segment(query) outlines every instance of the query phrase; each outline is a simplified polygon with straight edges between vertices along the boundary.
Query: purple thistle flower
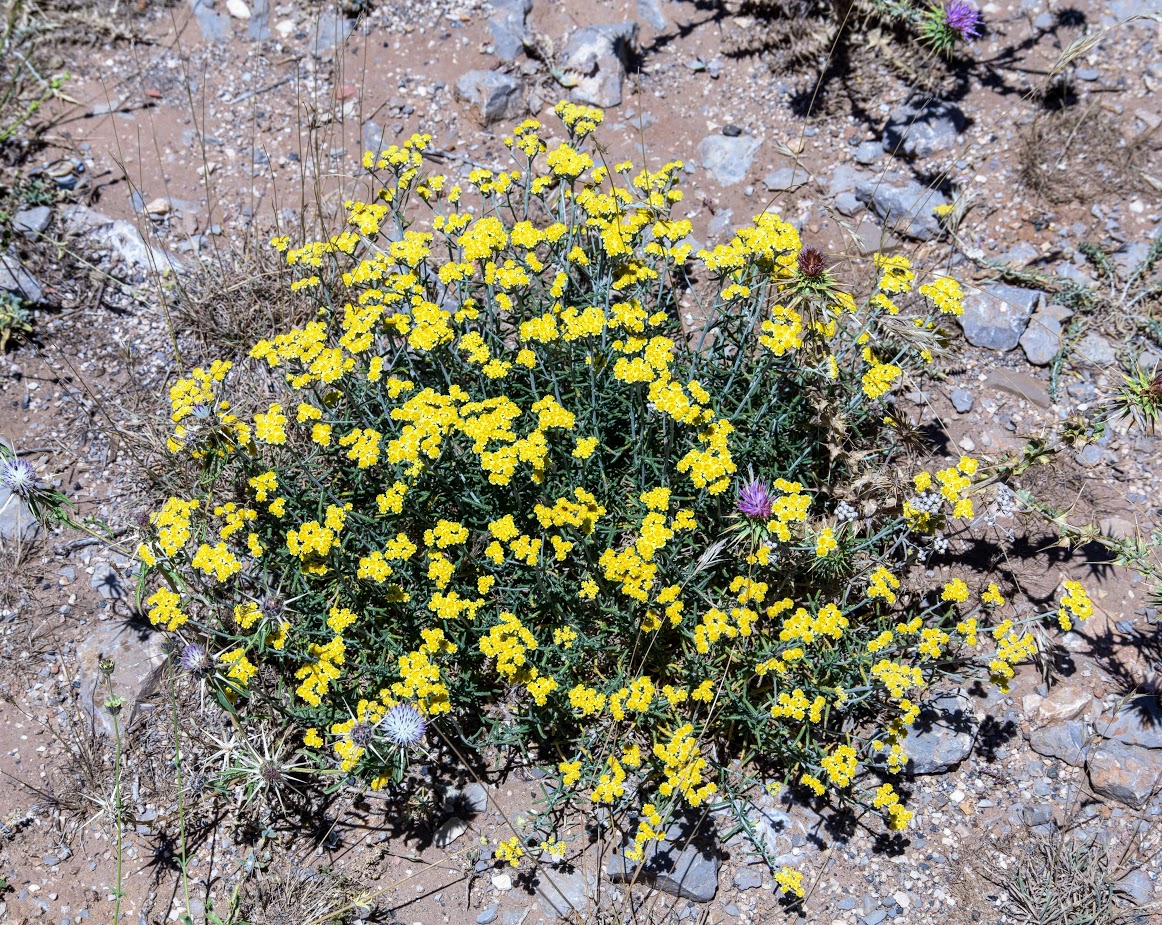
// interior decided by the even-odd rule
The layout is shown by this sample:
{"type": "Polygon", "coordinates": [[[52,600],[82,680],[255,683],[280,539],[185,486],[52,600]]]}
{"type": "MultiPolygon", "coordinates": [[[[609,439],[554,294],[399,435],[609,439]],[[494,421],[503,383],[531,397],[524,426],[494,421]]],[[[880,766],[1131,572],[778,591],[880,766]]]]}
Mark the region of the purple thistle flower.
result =
{"type": "Polygon", "coordinates": [[[755,520],[769,520],[773,507],[773,501],[768,486],[760,480],[752,479],[740,489],[737,504],[737,509],[739,513],[748,518],[755,520]]]}
{"type": "Polygon", "coordinates": [[[36,487],[37,480],[35,469],[23,459],[13,457],[4,459],[0,457],[0,486],[8,488],[11,493],[23,498],[28,499],[36,487]]]}
{"type": "Polygon", "coordinates": [[[200,674],[206,671],[208,667],[208,659],[205,647],[197,643],[188,643],[182,650],[180,654],[180,664],[183,669],[194,674],[200,674]]]}
{"type": "Polygon", "coordinates": [[[980,12],[964,0],[949,0],[944,7],[944,21],[947,27],[957,32],[963,42],[969,43],[980,35],[979,29],[983,22],[980,12]]]}
{"type": "Polygon", "coordinates": [[[398,746],[407,747],[417,744],[424,736],[427,724],[422,714],[412,706],[408,704],[398,704],[390,709],[379,724],[387,738],[398,746]]]}

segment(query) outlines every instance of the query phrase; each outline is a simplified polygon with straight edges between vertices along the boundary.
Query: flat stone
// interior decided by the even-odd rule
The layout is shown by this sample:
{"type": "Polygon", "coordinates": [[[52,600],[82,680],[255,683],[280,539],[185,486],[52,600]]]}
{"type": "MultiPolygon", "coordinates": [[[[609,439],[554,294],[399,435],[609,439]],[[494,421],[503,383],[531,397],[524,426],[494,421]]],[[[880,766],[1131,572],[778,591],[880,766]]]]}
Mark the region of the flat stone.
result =
{"type": "Polygon", "coordinates": [[[526,107],[522,98],[523,84],[518,78],[498,71],[471,70],[458,78],[455,85],[455,94],[457,98],[467,102],[474,108],[475,114],[483,126],[487,126],[509,119],[517,118],[526,107]]]}
{"type": "Polygon", "coordinates": [[[626,858],[624,852],[628,844],[611,855],[607,868],[607,874],[613,882],[644,882],[663,892],[700,902],[711,902],[717,891],[720,860],[711,842],[709,832],[704,828],[691,838],[691,825],[679,820],[668,827],[665,841],[651,843],[645,850],[645,858],[640,864],[626,858]]]}
{"type": "Polygon", "coordinates": [[[1127,874],[1115,883],[1114,888],[1115,892],[1126,898],[1135,905],[1142,906],[1147,905],[1153,898],[1155,890],[1154,885],[1145,870],[1137,869],[1127,874]]]}
{"type": "Polygon", "coordinates": [[[925,158],[937,153],[951,149],[957,142],[959,135],[967,126],[967,120],[963,112],[955,105],[941,101],[930,101],[920,105],[900,107],[891,114],[885,127],[882,148],[889,153],[909,158],[925,158]]]}
{"type": "Polygon", "coordinates": [[[1043,409],[1050,408],[1050,399],[1046,386],[1038,380],[1026,374],[1010,370],[1000,370],[994,369],[988,374],[984,384],[988,387],[997,390],[1007,392],[1025,400],[1043,409]]]}
{"type": "Polygon", "coordinates": [[[1021,334],[1019,342],[1027,359],[1033,366],[1048,366],[1060,350],[1062,326],[1060,321],[1044,312],[1038,311],[1033,314],[1025,331],[1021,334]]]}
{"type": "Polygon", "coordinates": [[[592,899],[596,894],[596,878],[593,874],[585,875],[581,871],[565,872],[543,865],[537,868],[535,889],[538,902],[545,915],[576,921],[588,921],[592,904],[592,899]]]}
{"type": "Polygon", "coordinates": [[[271,38],[270,19],[271,13],[270,0],[252,0],[251,5],[252,16],[247,26],[247,36],[250,41],[267,41],[271,38]]]}
{"type": "Polygon", "coordinates": [[[236,19],[247,20],[251,19],[251,11],[249,5],[243,0],[226,0],[226,8],[228,13],[236,19]]]}
{"type": "Polygon", "coordinates": [[[309,51],[314,57],[321,58],[328,56],[344,44],[354,29],[355,19],[344,15],[337,7],[330,7],[320,12],[316,26],[309,29],[310,37],[308,44],[309,51]]]}
{"type": "Polygon", "coordinates": [[[230,16],[226,13],[215,10],[213,0],[188,0],[200,33],[203,40],[219,43],[225,43],[229,38],[231,30],[230,16]]]}
{"type": "Polygon", "coordinates": [[[1052,689],[1047,697],[1043,698],[1037,706],[1036,715],[1038,722],[1044,725],[1076,719],[1093,703],[1093,697],[1089,692],[1066,684],[1059,684],[1052,689]]]}
{"type": "Polygon", "coordinates": [[[705,137],[699,145],[699,157],[701,166],[722,186],[734,185],[743,182],[761,145],[760,140],[752,136],[744,135],[733,137],[719,134],[705,137]]]}
{"type": "Polygon", "coordinates": [[[843,192],[834,197],[834,204],[837,211],[842,215],[848,217],[852,217],[858,213],[861,209],[862,205],[857,196],[852,192],[843,192]]]}
{"type": "Polygon", "coordinates": [[[127,262],[143,269],[155,269],[161,272],[182,270],[182,264],[178,259],[165,251],[146,242],[133,224],[123,220],[116,220],[85,206],[75,204],[66,207],[61,214],[63,225],[70,234],[83,235],[87,238],[87,243],[109,248],[118,254],[127,262]]]}
{"type": "Polygon", "coordinates": [[[156,688],[159,673],[166,659],[163,649],[164,634],[126,623],[111,621],[92,626],[77,645],[79,702],[94,720],[95,728],[111,737],[114,733],[113,718],[103,706],[107,693],[104,675],[101,670],[102,661],[109,658],[115,667],[109,678],[113,693],[126,699],[117,718],[122,734],[138,703],[156,688]]]}
{"type": "Polygon", "coordinates": [[[1130,279],[1138,270],[1147,258],[1151,247],[1146,241],[1135,241],[1121,246],[1111,256],[1111,260],[1119,276],[1124,280],[1130,279]]]}
{"type": "Polygon", "coordinates": [[[759,870],[749,867],[743,867],[736,871],[734,878],[734,884],[741,891],[760,888],[762,886],[763,878],[762,874],[759,870]]]}
{"type": "Polygon", "coordinates": [[[15,252],[10,250],[6,253],[0,253],[0,289],[7,291],[22,298],[26,302],[32,304],[38,304],[44,301],[44,290],[40,283],[24,267],[15,252]]]}
{"type": "Polygon", "coordinates": [[[486,812],[489,807],[489,801],[487,789],[482,785],[474,781],[465,785],[460,794],[460,802],[465,810],[478,814],[486,812]]]}
{"type": "Polygon", "coordinates": [[[930,240],[942,233],[939,223],[933,211],[936,207],[949,204],[947,199],[941,191],[930,189],[914,180],[894,181],[877,179],[864,180],[858,184],[856,190],[857,197],[866,204],[882,219],[886,226],[908,237],[918,240],[930,240]]]}
{"type": "Polygon", "coordinates": [[[1026,826],[1033,827],[1051,824],[1053,820],[1053,810],[1051,806],[1044,804],[1033,807],[1027,806],[1022,809],[1021,816],[1022,820],[1026,826]]]}
{"type": "Polygon", "coordinates": [[[1115,741],[1102,743],[1090,756],[1087,765],[1091,785],[1096,793],[1135,808],[1143,807],[1157,787],[1162,773],[1162,753],[1155,750],[1143,748],[1115,741]]]}
{"type": "Polygon", "coordinates": [[[90,581],[91,588],[96,591],[104,600],[118,600],[126,598],[128,594],[126,586],[119,572],[109,562],[99,562],[95,564],[90,581]]]}
{"type": "Polygon", "coordinates": [[[977,291],[968,291],[963,301],[964,311],[959,320],[967,340],[975,346],[1001,351],[1008,351],[1017,346],[1042,296],[1039,291],[1020,288],[997,282],[983,284],[977,291]]]}
{"type": "Polygon", "coordinates": [[[763,182],[769,191],[789,191],[804,185],[809,179],[807,173],[801,168],[786,167],[769,173],[764,177],[763,182]]]}
{"type": "Polygon", "coordinates": [[[639,16],[653,29],[658,32],[664,32],[669,25],[663,12],[659,0],[637,0],[636,7],[639,16]]]}
{"type": "Polygon", "coordinates": [[[979,724],[970,700],[963,692],[938,697],[922,706],[919,717],[909,729],[902,746],[909,757],[907,769],[910,773],[920,775],[941,773],[955,767],[971,753],[979,724]]]}
{"type": "Polygon", "coordinates": [[[532,0],[489,0],[493,11],[487,23],[492,36],[494,53],[503,61],[509,62],[514,61],[524,50],[524,41],[527,31],[526,18],[532,7],[532,0]]]}
{"type": "MultiPolygon", "coordinates": [[[[17,544],[28,543],[35,539],[40,530],[40,524],[22,498],[14,494],[5,486],[0,486],[0,542],[7,544],[17,544]]],[[[11,549],[3,551],[3,555],[12,555],[11,549]]]]}
{"type": "Polygon", "coordinates": [[[972,393],[962,388],[955,388],[951,391],[950,398],[954,408],[957,412],[962,414],[970,412],[974,406],[974,397],[972,393]]]}
{"type": "Polygon", "coordinates": [[[52,218],[52,209],[48,206],[43,205],[19,211],[12,216],[12,229],[27,238],[34,239],[45,232],[51,224],[52,218]]]}
{"type": "Polygon", "coordinates": [[[1103,738],[1131,745],[1154,749],[1162,749],[1162,709],[1153,696],[1142,696],[1130,700],[1114,715],[1103,715],[1095,724],[1095,732],[1103,738]]]}
{"type": "Polygon", "coordinates": [[[1116,363],[1116,350],[1105,337],[1095,332],[1089,332],[1073,347],[1072,357],[1086,364],[1102,369],[1113,367],[1116,363]]]}
{"type": "Polygon", "coordinates": [[[620,105],[622,97],[622,86],[627,64],[637,42],[638,23],[630,22],[597,25],[579,29],[571,34],[562,51],[561,69],[573,82],[569,97],[573,102],[605,108],[620,105]]]}
{"type": "Polygon", "coordinates": [[[465,821],[457,816],[452,816],[443,823],[436,831],[433,836],[433,844],[438,848],[445,848],[454,842],[467,831],[468,827],[465,821]]]}
{"type": "Polygon", "coordinates": [[[476,920],[477,925],[489,925],[496,920],[498,913],[497,904],[493,903],[486,907],[477,915],[476,920]]]}
{"type": "Polygon", "coordinates": [[[866,141],[857,146],[854,155],[856,162],[863,165],[871,165],[877,163],[882,157],[884,153],[884,148],[882,144],[874,141],[866,141]]]}

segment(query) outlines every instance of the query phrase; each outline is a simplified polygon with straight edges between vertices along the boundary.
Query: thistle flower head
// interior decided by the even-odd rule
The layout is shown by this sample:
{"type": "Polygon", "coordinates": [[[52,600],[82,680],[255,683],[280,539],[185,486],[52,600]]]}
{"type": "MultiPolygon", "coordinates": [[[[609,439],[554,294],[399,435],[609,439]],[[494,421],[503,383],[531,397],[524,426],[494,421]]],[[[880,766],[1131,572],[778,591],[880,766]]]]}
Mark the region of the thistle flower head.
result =
{"type": "Polygon", "coordinates": [[[12,494],[27,499],[35,489],[37,481],[35,470],[29,463],[22,459],[16,457],[0,459],[0,487],[8,488],[12,494]]]}
{"type": "Polygon", "coordinates": [[[758,479],[752,479],[740,488],[737,504],[737,511],[745,517],[755,520],[769,520],[773,507],[773,501],[768,486],[758,479]]]}
{"type": "Polygon", "coordinates": [[[980,35],[979,29],[983,21],[980,12],[964,0],[949,0],[943,11],[945,24],[949,29],[954,30],[965,43],[969,43],[980,35]]]}
{"type": "Polygon", "coordinates": [[[413,746],[421,740],[425,733],[427,724],[422,714],[410,704],[398,704],[390,709],[380,722],[380,727],[387,738],[398,746],[405,747],[413,746]]]}
{"type": "Polygon", "coordinates": [[[204,672],[208,666],[208,657],[205,647],[197,643],[189,643],[182,648],[179,659],[181,666],[185,671],[196,674],[204,672]]]}
{"type": "Polygon", "coordinates": [[[816,248],[806,247],[800,251],[797,261],[799,271],[803,276],[811,278],[819,277],[826,268],[826,262],[825,255],[816,248]]]}

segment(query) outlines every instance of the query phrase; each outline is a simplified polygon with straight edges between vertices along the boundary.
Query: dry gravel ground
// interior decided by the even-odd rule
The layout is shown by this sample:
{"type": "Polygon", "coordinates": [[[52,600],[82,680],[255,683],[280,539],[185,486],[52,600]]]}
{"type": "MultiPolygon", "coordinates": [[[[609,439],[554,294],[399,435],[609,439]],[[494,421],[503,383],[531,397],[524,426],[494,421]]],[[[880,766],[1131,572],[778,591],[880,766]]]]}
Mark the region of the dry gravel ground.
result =
{"type": "MultiPolygon", "coordinates": [[[[473,2],[377,3],[357,22],[321,5],[251,3],[245,20],[218,2],[98,11],[123,19],[148,42],[60,46],[76,105],[60,109],[43,160],[74,159],[72,200],[123,225],[58,205],[41,240],[20,243],[46,294],[34,341],[0,357],[0,431],[129,544],[136,519],[163,492],[152,427],[179,350],[186,361],[208,356],[205,333],[234,346],[265,319],[182,314],[177,282],[158,279],[158,266],[202,260],[240,306],[279,289],[278,272],[252,250],[274,228],[311,233],[359,184],[362,147],[431,131],[451,173],[504,162],[499,130],[525,111],[545,112],[566,91],[551,76],[570,32],[593,24],[638,22],[637,51],[601,135],[613,158],[688,162],[687,205],[699,243],[714,242],[764,208],[777,208],[837,258],[884,244],[978,284],[997,276],[990,259],[1079,279],[1093,278],[1078,245],[1094,241],[1127,267],[1160,232],[1162,23],[1144,19],[1103,38],[1049,87],[1045,74],[1075,37],[1159,6],[1150,0],[985,5],[988,34],[969,51],[964,79],[896,54],[882,35],[864,36],[821,84],[814,60],[788,67],[789,49],[731,58],[748,26],[710,3],[533,1],[527,30],[538,57],[514,52],[511,8],[473,2]],[[956,238],[916,239],[882,225],[865,204],[878,187],[921,182],[974,197],[956,238]],[[896,158],[881,143],[888,121],[909,96],[911,82],[941,91],[965,119],[933,130],[934,151],[896,158]],[[501,70],[518,84],[501,123],[482,126],[478,107],[456,98],[457,80],[472,70],[501,70]],[[51,263],[44,258],[44,239],[61,244],[51,263]]],[[[535,768],[488,777],[489,803],[466,811],[467,832],[443,849],[432,838],[447,813],[436,809],[427,827],[404,824],[401,807],[334,797],[291,826],[203,798],[197,762],[210,760],[228,731],[195,685],[169,682],[159,644],[135,614],[129,556],[69,533],[7,540],[0,575],[0,878],[0,920],[110,923],[119,871],[111,803],[116,732],[122,743],[123,921],[148,924],[214,912],[255,922],[309,922],[347,905],[361,887],[378,894],[352,911],[384,922],[537,924],[561,912],[589,921],[884,923],[1020,922],[1012,884],[1116,899],[1109,916],[1077,922],[1158,921],[1162,740],[1154,726],[1162,642],[1143,584],[1094,545],[1070,552],[1034,522],[1005,517],[972,550],[980,568],[1000,569],[1020,607],[1041,607],[1066,576],[1086,580],[1100,613],[1055,649],[1052,695],[1037,666],[1024,666],[1008,697],[970,689],[959,728],[932,727],[928,741],[964,758],[951,769],[912,782],[913,828],[894,842],[864,820],[822,818],[806,807],[754,801],[776,847],[814,884],[801,910],[782,903],[744,838],[718,839],[715,899],[701,904],[637,886],[594,885],[602,858],[589,851],[564,872],[542,871],[539,884],[480,860],[473,839],[506,832],[540,795],[535,768]],[[130,698],[116,722],[99,708],[106,684],[130,698]],[[189,751],[180,785],[169,761],[176,724],[189,751]],[[1147,692],[1120,726],[1108,720],[1134,692],[1147,692]],[[183,836],[193,860],[184,884],[176,866],[183,836]],[[104,656],[117,665],[107,683],[97,665],[104,656]]],[[[910,394],[905,404],[930,406],[941,426],[938,452],[999,455],[1108,394],[1125,359],[1158,362],[1162,343],[1133,319],[1162,317],[1157,296],[1127,314],[1116,298],[1071,322],[1012,292],[983,306],[947,380],[910,394]],[[1064,336],[1071,349],[1050,366],[1064,336]]],[[[1024,481],[1037,496],[1114,535],[1149,535],[1162,516],[1157,439],[1125,427],[1024,481]]],[[[271,294],[265,324],[288,317],[271,294]]],[[[465,770],[430,784],[463,787],[465,770]]]]}

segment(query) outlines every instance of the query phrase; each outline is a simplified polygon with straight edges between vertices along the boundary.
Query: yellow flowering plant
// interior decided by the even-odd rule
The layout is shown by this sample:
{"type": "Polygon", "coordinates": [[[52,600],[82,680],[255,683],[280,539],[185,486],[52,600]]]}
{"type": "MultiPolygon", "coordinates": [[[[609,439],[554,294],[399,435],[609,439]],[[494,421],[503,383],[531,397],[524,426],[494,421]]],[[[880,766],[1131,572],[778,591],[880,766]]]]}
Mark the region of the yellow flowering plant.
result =
{"type": "MultiPolygon", "coordinates": [[[[890,410],[895,389],[926,370],[942,318],[960,312],[960,285],[941,276],[914,291],[917,274],[903,257],[876,257],[876,281],[857,298],[789,222],[765,212],[723,244],[693,253],[690,222],[672,215],[681,198],[679,161],[636,172],[629,162],[609,166],[587,140],[603,119],[600,111],[565,103],[556,108],[569,138],[550,152],[535,120],[518,125],[509,141],[516,169],[472,171],[466,187],[427,170],[427,135],[364,157],[377,185],[371,202],[347,202],[347,229],[323,242],[275,241],[319,312],[310,324],[257,341],[245,360],[198,369],[173,385],[171,451],[202,468],[196,487],[159,505],[140,548],[148,619],[207,656],[197,662],[232,711],[272,704],[320,769],[338,770],[376,788],[398,783],[410,754],[441,737],[533,753],[560,773],[539,833],[558,850],[556,823],[572,808],[612,807],[638,858],[683,808],[708,806],[760,775],[877,811],[896,829],[910,818],[890,784],[908,760],[902,745],[927,687],[979,667],[1004,683],[1032,645],[993,584],[983,595],[960,578],[932,586],[917,566],[975,517],[976,460],[917,473],[890,410]],[[273,375],[278,394],[246,411],[229,401],[236,382],[273,375]],[[878,495],[869,471],[898,471],[907,489],[895,501],[878,495]],[[678,307],[684,291],[709,291],[701,316],[683,324],[678,307]]],[[[534,841],[502,843],[496,856],[515,866],[534,841]]],[[[1082,617],[1084,591],[1070,587],[1062,612],[1082,617]]],[[[779,881],[785,892],[802,893],[790,871],[779,881]]]]}

